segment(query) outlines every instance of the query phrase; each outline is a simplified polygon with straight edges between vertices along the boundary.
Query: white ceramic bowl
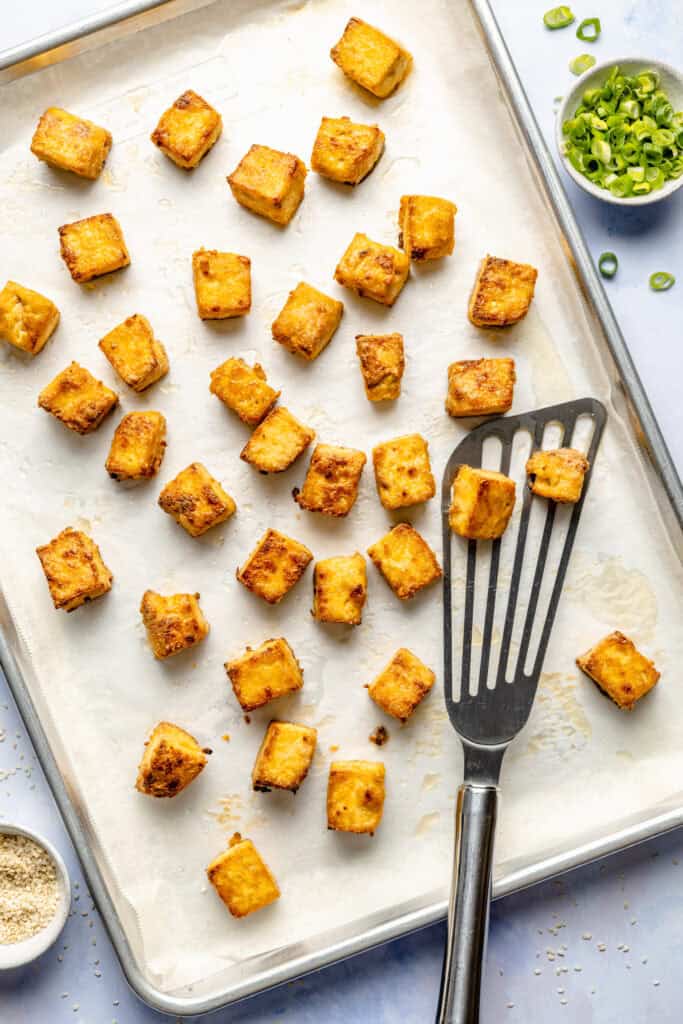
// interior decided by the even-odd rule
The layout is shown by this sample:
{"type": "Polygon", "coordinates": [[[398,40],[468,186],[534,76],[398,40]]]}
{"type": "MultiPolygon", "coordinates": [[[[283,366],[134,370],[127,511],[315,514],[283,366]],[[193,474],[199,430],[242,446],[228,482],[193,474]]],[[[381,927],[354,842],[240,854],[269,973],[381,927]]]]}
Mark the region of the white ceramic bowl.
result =
{"type": "Polygon", "coordinates": [[[11,834],[24,836],[32,840],[49,854],[55,865],[60,892],[59,901],[55,914],[49,923],[40,931],[32,937],[21,942],[10,944],[0,944],[0,971],[20,967],[31,962],[52,946],[60,934],[68,917],[71,899],[71,888],[69,876],[63,860],[57,851],[46,839],[27,828],[0,823],[0,834],[11,834]]]}
{"type": "Polygon", "coordinates": [[[580,188],[597,198],[612,204],[627,207],[648,205],[659,201],[669,196],[683,185],[683,176],[669,181],[660,189],[643,196],[616,197],[610,191],[595,184],[575,169],[563,152],[563,123],[572,117],[581,100],[584,91],[602,84],[615,64],[630,76],[649,69],[659,74],[661,88],[666,92],[675,111],[683,110],[683,74],[673,67],[660,61],[645,58],[621,57],[597,63],[577,78],[564,97],[557,114],[555,135],[558,151],[567,172],[580,188]]]}

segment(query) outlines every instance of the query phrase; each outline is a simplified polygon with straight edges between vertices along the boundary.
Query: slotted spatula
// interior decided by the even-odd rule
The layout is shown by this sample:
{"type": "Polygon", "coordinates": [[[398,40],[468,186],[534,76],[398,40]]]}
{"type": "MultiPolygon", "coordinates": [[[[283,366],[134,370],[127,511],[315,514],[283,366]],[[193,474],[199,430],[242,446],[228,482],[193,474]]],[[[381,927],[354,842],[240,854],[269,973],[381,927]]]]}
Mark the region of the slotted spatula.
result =
{"type": "Polygon", "coordinates": [[[444,473],[442,489],[444,576],[444,688],[447,711],[464,748],[464,780],[457,795],[454,864],[448,916],[448,932],[436,1024],[476,1024],[479,1020],[481,987],[491,893],[494,836],[499,800],[499,776],[504,753],[527,720],[530,713],[590,478],[607,415],[601,402],[588,398],[491,421],[473,430],[454,451],[444,473]],[[493,436],[501,443],[500,471],[509,475],[514,440],[519,431],[531,435],[533,451],[541,447],[546,426],[557,424],[561,434],[557,447],[570,446],[578,417],[592,420],[592,434],[586,454],[590,464],[580,501],[572,508],[547,605],[537,650],[530,672],[525,669],[558,506],[549,501],[529,594],[519,594],[532,502],[539,502],[524,482],[517,481],[517,501],[522,501],[509,587],[497,589],[502,540],[490,542],[465,541],[451,532],[448,517],[453,480],[460,465],[481,466],[484,442],[493,436]],[[451,578],[452,547],[456,560],[464,557],[466,547],[467,569],[461,659],[460,687],[453,688],[453,646],[451,578]],[[490,564],[478,680],[471,686],[476,564],[478,545],[490,546],[490,564]],[[507,601],[496,665],[491,664],[496,600],[507,601]],[[520,600],[526,607],[517,656],[508,666],[516,608],[520,600]]]}

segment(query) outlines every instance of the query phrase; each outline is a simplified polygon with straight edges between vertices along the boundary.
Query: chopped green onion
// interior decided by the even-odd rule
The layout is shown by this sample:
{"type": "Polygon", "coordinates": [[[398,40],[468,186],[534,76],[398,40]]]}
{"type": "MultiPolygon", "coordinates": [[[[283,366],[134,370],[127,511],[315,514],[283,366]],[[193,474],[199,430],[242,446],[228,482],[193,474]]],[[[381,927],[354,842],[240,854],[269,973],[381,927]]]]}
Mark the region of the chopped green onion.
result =
{"type": "Polygon", "coordinates": [[[577,76],[582,74],[595,64],[596,62],[595,58],[588,54],[582,54],[572,59],[569,64],[570,71],[577,76]]]}
{"type": "Polygon", "coordinates": [[[601,34],[601,24],[599,18],[589,18],[583,20],[578,27],[576,34],[577,38],[582,41],[595,42],[601,34]]]}
{"type": "Polygon", "coordinates": [[[665,291],[670,289],[675,283],[675,277],[671,274],[667,272],[656,272],[651,275],[649,279],[649,286],[655,291],[665,291]]]}
{"type": "Polygon", "coordinates": [[[618,268],[618,260],[614,252],[603,252],[600,256],[598,262],[598,267],[600,272],[603,277],[610,278],[614,277],[618,268]]]}
{"type": "Polygon", "coordinates": [[[576,19],[568,6],[562,5],[547,11],[543,17],[543,21],[546,27],[552,30],[564,28],[571,24],[576,19]]]}

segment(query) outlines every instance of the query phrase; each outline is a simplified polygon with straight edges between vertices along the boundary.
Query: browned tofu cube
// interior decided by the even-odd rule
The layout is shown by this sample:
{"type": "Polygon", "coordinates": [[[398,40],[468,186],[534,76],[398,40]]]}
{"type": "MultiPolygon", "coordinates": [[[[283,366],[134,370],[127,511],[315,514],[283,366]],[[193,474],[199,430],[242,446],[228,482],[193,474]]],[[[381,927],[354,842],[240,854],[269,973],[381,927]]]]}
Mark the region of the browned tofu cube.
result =
{"type": "Polygon", "coordinates": [[[101,350],[121,379],[135,391],[142,392],[164,376],[168,372],[169,364],[166,351],[162,343],[155,337],[151,326],[147,318],[139,314],[134,314],[105,335],[98,343],[101,350]]]}
{"type": "Polygon", "coordinates": [[[587,652],[576,659],[577,666],[594,680],[603,692],[608,696],[623,710],[631,711],[636,702],[653,688],[661,677],[652,661],[638,651],[632,641],[619,631],[615,631],[603,639],[587,652]]]}
{"type": "Polygon", "coordinates": [[[303,685],[303,676],[301,668],[290,646],[284,638],[268,639],[256,649],[247,648],[244,654],[238,658],[225,663],[225,668],[232,685],[235,696],[243,710],[248,712],[279,698],[301,689],[303,685]]]}
{"type": "Polygon", "coordinates": [[[167,513],[193,537],[201,536],[213,527],[225,521],[233,515],[236,510],[236,503],[201,463],[193,462],[164,487],[159,496],[158,505],[167,513]]]}
{"type": "Polygon", "coordinates": [[[26,352],[33,356],[40,352],[58,325],[60,314],[58,309],[52,301],[39,293],[10,280],[9,279],[0,293],[0,338],[17,348],[26,352]]]}
{"type": "Polygon", "coordinates": [[[501,537],[508,525],[515,503],[516,491],[515,482],[500,472],[461,465],[453,482],[451,505],[449,511],[449,521],[451,529],[460,536],[475,540],[489,540],[501,537]]]}
{"type": "Polygon", "coordinates": [[[229,849],[214,859],[207,868],[207,876],[233,917],[241,918],[274,902],[280,897],[280,891],[276,881],[270,870],[261,858],[251,840],[242,838],[238,832],[231,839],[229,849]]]}
{"type": "Polygon", "coordinates": [[[193,253],[192,261],[194,285],[198,315],[202,319],[227,319],[247,314],[251,308],[251,262],[248,257],[214,250],[200,249],[193,253]]]}
{"type": "Polygon", "coordinates": [[[416,195],[401,196],[399,212],[399,245],[413,261],[422,261],[438,259],[453,253],[455,239],[454,230],[454,219],[458,207],[449,200],[432,196],[416,195]]]}
{"type": "Polygon", "coordinates": [[[267,792],[274,788],[296,792],[306,777],[316,748],[317,729],[289,722],[272,721],[267,729],[257,755],[252,774],[253,790],[267,792]]]}
{"type": "Polygon", "coordinates": [[[503,413],[511,409],[516,378],[514,359],[509,358],[482,358],[473,360],[461,360],[448,365],[448,391],[445,406],[447,412],[454,417],[481,416],[503,413]]]}
{"type": "Polygon", "coordinates": [[[303,198],[307,171],[305,164],[296,156],[259,145],[252,145],[235,170],[227,179],[235,200],[248,209],[280,225],[286,225],[290,222],[303,198]]]}
{"type": "Polygon", "coordinates": [[[412,58],[409,52],[378,29],[353,16],[348,22],[341,38],[332,49],[330,55],[332,59],[350,79],[379,98],[385,98],[393,92],[409,73],[412,63],[412,58]]]}
{"type": "Polygon", "coordinates": [[[334,276],[337,282],[355,292],[362,297],[366,297],[386,306],[393,306],[408,277],[410,270],[410,259],[406,254],[392,247],[371,241],[366,234],[357,232],[336,268],[334,276]]]}
{"type": "Polygon", "coordinates": [[[388,714],[404,722],[409,718],[431,689],[435,680],[435,673],[406,648],[400,648],[385,668],[368,686],[368,692],[373,701],[388,714]]]}
{"type": "Polygon", "coordinates": [[[31,141],[31,150],[38,159],[58,168],[72,172],[79,176],[93,180],[99,176],[112,144],[112,137],[109,131],[89,121],[56,107],[51,107],[44,112],[39,121],[31,141]]]}
{"type": "Polygon", "coordinates": [[[111,589],[113,576],[103,561],[97,544],[83,532],[67,527],[46,545],[40,546],[36,550],[44,572],[55,608],[70,612],[84,603],[100,597],[111,589]]]}
{"type": "Polygon", "coordinates": [[[306,283],[301,282],[291,291],[283,308],[272,325],[272,337],[290,352],[310,361],[316,358],[327,345],[338,328],[343,312],[343,303],[324,294],[306,283]]]}
{"type": "Polygon", "coordinates": [[[377,491],[383,506],[391,510],[416,504],[431,499],[435,493],[435,483],[431,468],[427,443],[420,434],[412,434],[396,438],[376,446],[373,450],[373,460],[377,491]]]}
{"type": "Polygon", "coordinates": [[[535,451],[526,463],[526,469],[532,493],[559,503],[575,503],[580,500],[583,488],[584,477],[589,467],[588,461],[581,452],[570,448],[562,448],[557,450],[535,451]]]}
{"type": "Polygon", "coordinates": [[[397,333],[385,335],[356,335],[356,347],[365,388],[366,397],[371,401],[394,400],[400,396],[401,382],[405,367],[403,335],[397,333]]]}
{"type": "Polygon", "coordinates": [[[415,596],[420,590],[439,579],[442,574],[436,555],[424,539],[413,527],[406,523],[399,523],[387,534],[366,550],[375,565],[399,599],[406,600],[415,596]]]}
{"type": "Polygon", "coordinates": [[[162,115],[151,137],[151,141],[156,145],[179,167],[189,169],[195,168],[221,135],[222,121],[220,114],[200,96],[192,90],[187,90],[162,115]]]}
{"type": "Polygon", "coordinates": [[[323,117],[314,145],[311,158],[311,168],[318,173],[334,181],[352,185],[358,184],[370,173],[382,154],[386,137],[377,125],[367,125],[352,122],[348,117],[334,118],[323,117]]]}
{"type": "Polygon", "coordinates": [[[59,227],[61,256],[75,282],[84,283],[102,275],[110,273],[129,265],[130,259],[120,224],[112,214],[106,213],[91,217],[59,227]]]}
{"type": "Polygon", "coordinates": [[[314,449],[306,477],[301,491],[295,490],[293,495],[301,508],[334,517],[343,517],[347,515],[356,501],[360,479],[366,460],[365,454],[358,450],[323,444],[318,444],[314,449]]]}
{"type": "Polygon", "coordinates": [[[207,748],[201,748],[193,736],[178,726],[168,722],[160,722],[154,729],[145,744],[143,756],[138,769],[136,788],[141,793],[158,798],[170,798],[175,796],[187,787],[204,769],[211,751],[207,748]]]}
{"type": "Polygon", "coordinates": [[[182,593],[166,596],[147,589],[143,596],[140,607],[141,614],[151,648],[156,658],[160,660],[173,656],[200,643],[208,635],[209,625],[202,613],[199,603],[199,594],[182,593]]]}
{"type": "Polygon", "coordinates": [[[156,475],[161,465],[166,447],[166,420],[162,413],[154,411],[132,412],[125,415],[115,430],[105,467],[110,476],[117,481],[126,480],[147,479],[156,475]]]}
{"type": "Polygon", "coordinates": [[[385,795],[385,765],[381,762],[354,760],[332,762],[330,766],[327,795],[327,817],[329,829],[348,832],[373,834],[379,825],[382,817],[385,795]]]}
{"type": "Polygon", "coordinates": [[[306,546],[274,529],[268,529],[249,556],[243,566],[237,570],[236,578],[246,587],[272,605],[278,603],[300,579],[313,557],[312,553],[306,546]]]}
{"type": "Polygon", "coordinates": [[[357,552],[351,556],[337,556],[321,560],[316,563],[314,571],[314,596],[312,613],[314,618],[321,622],[342,623],[355,626],[361,624],[363,607],[367,596],[367,580],[365,559],[357,552]]]}
{"type": "Polygon", "coordinates": [[[249,463],[263,473],[284,472],[302,454],[315,437],[315,431],[300,422],[284,406],[278,406],[258,425],[240,454],[241,459],[249,463]]]}
{"type": "Polygon", "coordinates": [[[218,397],[226,406],[237,414],[242,421],[251,426],[257,426],[263,419],[275,403],[281,392],[275,390],[267,383],[266,374],[260,364],[256,363],[251,368],[240,358],[232,357],[211,372],[210,391],[218,397]]]}
{"type": "Polygon", "coordinates": [[[77,363],[73,362],[39,393],[38,406],[50,413],[70,429],[80,434],[86,434],[94,431],[117,404],[119,396],[77,363]]]}
{"type": "Polygon", "coordinates": [[[473,325],[480,327],[500,327],[516,323],[526,315],[533,298],[537,274],[537,270],[531,266],[487,255],[481,264],[470,300],[468,314],[473,325]]]}

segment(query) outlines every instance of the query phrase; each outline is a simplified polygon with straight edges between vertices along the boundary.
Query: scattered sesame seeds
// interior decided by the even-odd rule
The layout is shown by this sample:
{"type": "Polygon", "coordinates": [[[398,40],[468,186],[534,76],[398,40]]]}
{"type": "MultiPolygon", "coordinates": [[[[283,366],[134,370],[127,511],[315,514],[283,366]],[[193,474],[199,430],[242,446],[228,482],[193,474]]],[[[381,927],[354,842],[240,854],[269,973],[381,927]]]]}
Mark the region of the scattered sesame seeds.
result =
{"type": "Polygon", "coordinates": [[[592,938],[592,934],[588,932],[584,932],[582,935],[582,939],[586,941],[590,941],[592,938]]]}

